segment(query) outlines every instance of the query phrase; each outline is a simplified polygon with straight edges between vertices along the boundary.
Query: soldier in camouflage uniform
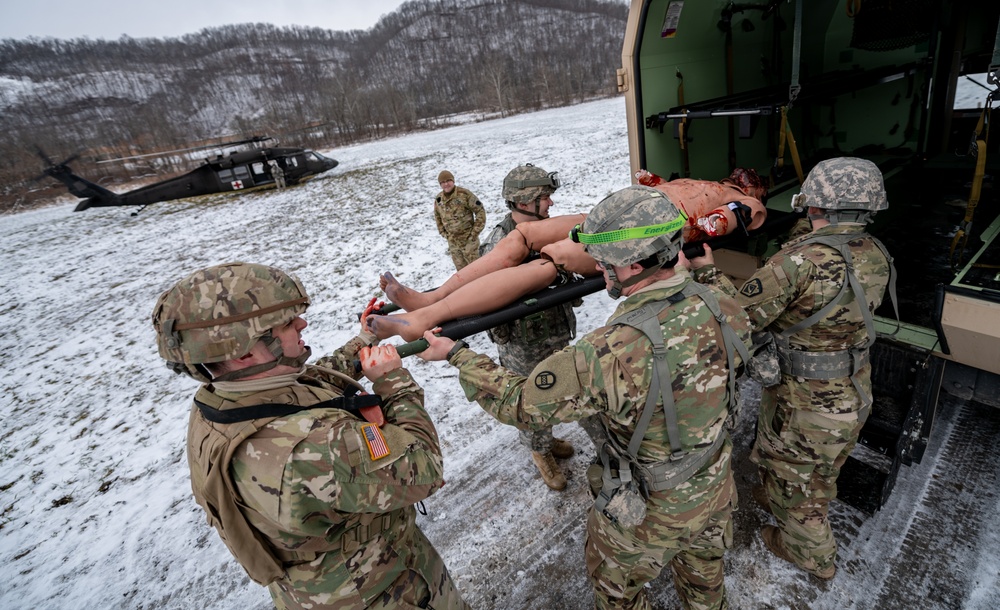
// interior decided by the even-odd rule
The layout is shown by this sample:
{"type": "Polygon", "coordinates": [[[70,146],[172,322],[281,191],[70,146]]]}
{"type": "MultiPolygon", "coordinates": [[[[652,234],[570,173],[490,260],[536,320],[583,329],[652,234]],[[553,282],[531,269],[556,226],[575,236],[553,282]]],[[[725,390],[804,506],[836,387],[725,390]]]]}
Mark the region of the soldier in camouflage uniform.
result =
{"type": "Polygon", "coordinates": [[[588,474],[596,500],[588,518],[585,556],[597,608],[650,609],[644,586],[670,564],[677,590],[685,608],[710,609],[727,608],[722,564],[724,552],[731,543],[731,513],[737,500],[730,463],[731,444],[725,432],[728,408],[735,392],[735,366],[744,359],[750,340],[749,322],[734,297],[719,289],[694,283],[680,255],[681,234],[686,218],[663,193],[644,186],[631,186],[615,193],[598,204],[574,234],[598,262],[612,297],[627,296],[607,324],[541,362],[527,377],[515,375],[459,343],[425,332],[430,348],[420,356],[428,360],[446,360],[460,370],[460,382],[469,400],[474,400],[499,421],[529,430],[596,415],[608,436],[588,474]]]}
{"type": "Polygon", "coordinates": [[[790,241],[742,286],[738,296],[756,331],[767,330],[773,338],[781,373],[779,382],[763,391],[752,460],[761,467],[763,489],[757,488],[754,495],[776,518],[779,527],[765,526],[761,533],[766,546],[776,555],[825,580],[835,575],[836,544],[828,519],[828,504],[837,494],[836,482],[841,468],[856,443],[872,402],[870,375],[869,348],[875,340],[872,312],[879,306],[890,279],[891,260],[883,245],[864,231],[872,214],[887,207],[882,175],[872,162],[854,158],[837,158],[819,163],[809,174],[794,202],[797,211],[807,207],[813,231],[790,241]]]}
{"type": "Polygon", "coordinates": [[[304,365],[311,352],[300,338],[309,297],[297,279],[269,266],[232,263],[203,269],[182,280],[160,297],[152,313],[160,354],[174,371],[185,373],[204,383],[196,394],[190,416],[187,451],[194,495],[234,556],[254,581],[267,586],[278,609],[466,608],[439,555],[416,525],[414,505],[443,486],[441,453],[436,430],[422,405],[423,392],[400,362],[393,346],[371,347],[374,337],[365,331],[315,365],[304,365]],[[363,374],[371,381],[377,396],[359,395],[354,359],[360,356],[363,374]]]}
{"type": "MultiPolygon", "coordinates": [[[[553,353],[567,346],[575,336],[576,322],[572,304],[567,303],[534,314],[528,317],[505,324],[488,331],[489,337],[497,346],[501,366],[519,375],[527,376],[537,364],[553,353]]],[[[479,250],[482,257],[521,223],[549,217],[549,209],[553,204],[551,195],[559,186],[558,176],[530,164],[525,164],[510,171],[504,179],[502,194],[510,211],[488,236],[479,250]]],[[[575,453],[572,445],[563,439],[554,438],[550,427],[537,430],[521,430],[520,442],[531,451],[533,459],[546,485],[557,491],[565,490],[567,483],[566,478],[554,458],[567,459],[575,453]]],[[[528,257],[538,257],[538,252],[532,252],[528,257]]]]}
{"type": "Polygon", "coordinates": [[[445,169],[437,177],[442,190],[434,199],[434,214],[438,232],[449,242],[449,252],[458,271],[479,257],[479,234],[484,229],[486,221],[486,213],[479,199],[469,190],[455,185],[454,175],[445,169]]]}

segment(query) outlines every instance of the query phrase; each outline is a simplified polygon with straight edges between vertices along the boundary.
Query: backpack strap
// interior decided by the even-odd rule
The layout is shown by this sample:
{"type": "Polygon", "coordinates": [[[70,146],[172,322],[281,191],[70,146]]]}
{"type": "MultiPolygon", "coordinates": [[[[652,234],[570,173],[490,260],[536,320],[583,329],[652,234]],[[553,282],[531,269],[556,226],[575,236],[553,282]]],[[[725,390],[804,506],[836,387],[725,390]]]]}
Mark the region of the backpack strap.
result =
{"type": "Polygon", "coordinates": [[[664,338],[659,316],[665,308],[697,295],[705,302],[722,329],[730,372],[730,396],[734,396],[736,378],[733,352],[739,352],[744,362],[749,360],[748,350],[728,323],[715,296],[708,288],[690,281],[682,290],[661,301],[652,302],[610,321],[609,325],[621,324],[630,326],[642,332],[653,345],[653,373],[646,401],[626,449],[621,447],[608,435],[608,440],[598,451],[603,466],[602,489],[595,501],[595,508],[602,512],[618,489],[633,484],[632,465],[636,468],[639,486],[644,492],[672,489],[702,468],[715,454],[727,436],[725,432],[721,433],[709,447],[690,452],[682,449],[677,411],[673,396],[672,381],[664,338]],[[670,459],[654,464],[640,464],[637,457],[638,451],[649,425],[658,398],[662,398],[668,438],[671,446],[670,459]],[[612,472],[611,457],[618,459],[618,477],[612,472]]]}
{"type": "Polygon", "coordinates": [[[230,424],[265,418],[273,418],[287,416],[304,410],[332,408],[346,411],[360,419],[365,419],[360,410],[361,408],[378,405],[382,407],[382,398],[377,395],[357,395],[353,396],[342,396],[306,406],[297,405],[268,403],[225,410],[219,410],[195,398],[194,402],[205,419],[214,423],[230,424]]]}
{"type": "Polygon", "coordinates": [[[854,387],[863,400],[861,416],[865,417],[873,402],[873,397],[863,391],[856,373],[870,361],[869,349],[877,340],[873,314],[869,309],[863,287],[855,272],[853,256],[848,243],[862,236],[871,239],[888,261],[890,274],[889,283],[889,292],[897,322],[899,321],[898,304],[896,296],[896,272],[893,261],[883,243],[864,232],[839,235],[814,236],[803,240],[800,244],[818,243],[835,249],[843,258],[846,268],[846,278],[837,295],[821,309],[774,336],[779,355],[779,364],[785,373],[812,379],[828,379],[836,377],[849,376],[854,387]],[[868,337],[864,344],[847,349],[830,352],[807,352],[790,349],[789,338],[795,334],[814,325],[829,314],[839,303],[849,286],[860,309],[868,337]]]}

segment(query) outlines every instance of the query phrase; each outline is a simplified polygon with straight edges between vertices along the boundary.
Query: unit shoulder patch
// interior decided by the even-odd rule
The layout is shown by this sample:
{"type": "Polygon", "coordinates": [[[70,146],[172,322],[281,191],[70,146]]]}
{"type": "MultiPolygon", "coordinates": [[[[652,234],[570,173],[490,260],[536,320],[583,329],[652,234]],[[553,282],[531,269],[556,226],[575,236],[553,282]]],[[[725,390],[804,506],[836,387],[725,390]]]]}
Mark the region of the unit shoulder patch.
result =
{"type": "Polygon", "coordinates": [[[573,351],[560,351],[539,363],[529,376],[523,387],[523,397],[527,403],[537,406],[553,404],[580,394],[581,390],[580,382],[576,370],[575,357],[573,351]]]}
{"type": "Polygon", "coordinates": [[[762,293],[763,287],[761,280],[754,277],[753,279],[749,280],[740,288],[739,293],[749,298],[752,298],[762,293]]]}
{"type": "Polygon", "coordinates": [[[534,383],[536,387],[542,390],[546,390],[551,388],[556,384],[557,377],[553,371],[539,371],[534,378],[534,383]]]}

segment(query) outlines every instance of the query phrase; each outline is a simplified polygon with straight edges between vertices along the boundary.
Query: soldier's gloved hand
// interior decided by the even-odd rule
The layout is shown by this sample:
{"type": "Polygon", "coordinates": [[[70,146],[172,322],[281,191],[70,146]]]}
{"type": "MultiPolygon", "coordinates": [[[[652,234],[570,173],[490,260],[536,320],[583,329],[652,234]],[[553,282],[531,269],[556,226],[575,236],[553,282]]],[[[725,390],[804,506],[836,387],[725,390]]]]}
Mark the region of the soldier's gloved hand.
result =
{"type": "Polygon", "coordinates": [[[435,328],[424,332],[423,337],[428,343],[429,347],[425,350],[418,353],[418,357],[426,361],[438,361],[445,360],[448,354],[455,344],[453,340],[449,338],[440,336],[433,334],[436,332],[440,332],[441,328],[435,328]]]}
{"type": "Polygon", "coordinates": [[[365,346],[359,351],[359,355],[363,374],[368,380],[373,382],[391,371],[401,367],[401,359],[394,345],[388,344],[380,346],[365,346]]]}

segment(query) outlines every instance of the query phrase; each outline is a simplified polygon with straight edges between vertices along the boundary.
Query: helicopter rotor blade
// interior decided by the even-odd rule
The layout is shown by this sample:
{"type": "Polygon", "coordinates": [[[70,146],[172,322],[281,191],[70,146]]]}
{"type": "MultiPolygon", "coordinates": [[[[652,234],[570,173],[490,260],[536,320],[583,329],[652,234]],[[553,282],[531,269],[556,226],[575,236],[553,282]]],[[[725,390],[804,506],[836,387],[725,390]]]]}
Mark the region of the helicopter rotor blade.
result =
{"type": "Polygon", "coordinates": [[[35,145],[35,149],[36,153],[42,160],[47,167],[53,166],[54,164],[50,157],[42,150],[40,146],[35,145]]]}
{"type": "Polygon", "coordinates": [[[244,144],[265,142],[273,139],[269,136],[256,136],[246,139],[228,142],[217,143],[159,152],[108,159],[97,161],[98,164],[108,163],[136,159],[162,156],[215,148],[225,148],[233,146],[239,146],[244,144]]]}
{"type": "Polygon", "coordinates": [[[45,164],[45,168],[42,173],[35,177],[30,179],[33,182],[37,182],[46,178],[51,177],[53,172],[64,171],[69,171],[67,165],[77,160],[82,156],[83,149],[58,162],[53,161],[39,145],[34,145],[35,151],[45,164]]]}

